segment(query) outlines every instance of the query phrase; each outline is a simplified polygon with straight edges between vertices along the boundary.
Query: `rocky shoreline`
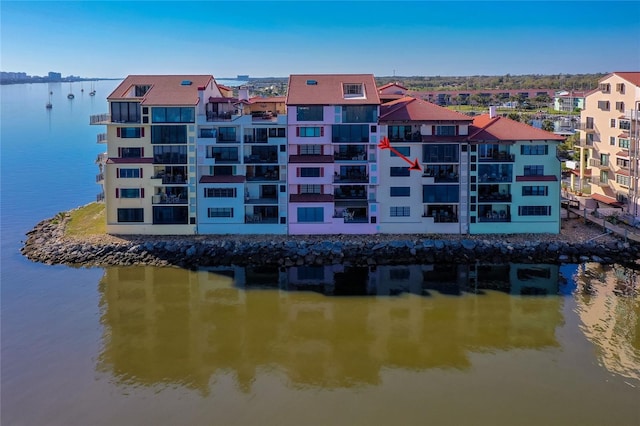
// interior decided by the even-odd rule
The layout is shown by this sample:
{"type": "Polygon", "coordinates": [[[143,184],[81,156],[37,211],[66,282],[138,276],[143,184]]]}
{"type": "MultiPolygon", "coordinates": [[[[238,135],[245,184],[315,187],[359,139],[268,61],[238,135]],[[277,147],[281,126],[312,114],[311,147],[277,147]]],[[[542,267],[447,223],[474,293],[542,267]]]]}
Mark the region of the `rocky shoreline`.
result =
{"type": "Polygon", "coordinates": [[[65,236],[65,230],[70,214],[60,214],[56,217],[39,222],[29,233],[20,252],[30,260],[47,264],[61,264],[90,267],[141,265],[191,268],[232,265],[274,265],[283,266],[336,264],[369,265],[449,263],[503,263],[507,262],[530,263],[576,263],[588,261],[603,263],[637,264],[640,256],[640,246],[618,239],[579,219],[564,221],[561,234],[459,235],[339,235],[325,236],[245,235],[169,236],[131,236],[93,235],[82,239],[65,236]]]}

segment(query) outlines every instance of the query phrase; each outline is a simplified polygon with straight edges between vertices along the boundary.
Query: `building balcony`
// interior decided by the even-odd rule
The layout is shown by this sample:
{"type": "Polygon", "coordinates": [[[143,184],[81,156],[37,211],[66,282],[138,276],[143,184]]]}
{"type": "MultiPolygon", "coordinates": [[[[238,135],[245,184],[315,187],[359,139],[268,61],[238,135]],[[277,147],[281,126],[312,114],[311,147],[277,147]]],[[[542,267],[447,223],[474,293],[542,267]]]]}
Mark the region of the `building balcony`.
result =
{"type": "Polygon", "coordinates": [[[206,121],[209,122],[215,122],[220,121],[227,122],[239,117],[239,115],[234,114],[230,112],[207,112],[206,115],[206,121]]]}
{"type": "Polygon", "coordinates": [[[314,163],[334,163],[334,157],[331,155],[289,155],[289,163],[301,163],[305,164],[314,163]]]}
{"type": "Polygon", "coordinates": [[[277,112],[267,111],[256,111],[251,113],[252,122],[256,123],[266,123],[264,124],[276,123],[278,115],[277,112]]]}
{"type": "Polygon", "coordinates": [[[111,122],[111,115],[108,113],[102,113],[104,114],[91,115],[90,118],[90,125],[103,125],[110,124],[111,122]]]}
{"type": "Polygon", "coordinates": [[[595,158],[591,158],[590,160],[589,158],[589,166],[598,168],[602,170],[609,170],[610,167],[609,167],[608,163],[602,163],[600,159],[595,158]]]}
{"type": "Polygon", "coordinates": [[[105,196],[104,192],[102,192],[96,195],[96,201],[99,202],[103,202],[105,200],[105,196]]]}
{"type": "Polygon", "coordinates": [[[362,152],[346,153],[334,152],[334,161],[338,162],[346,162],[344,161],[353,162],[365,162],[367,161],[365,152],[363,150],[362,152]]]}
{"type": "Polygon", "coordinates": [[[342,185],[334,188],[334,196],[335,200],[366,200],[367,196],[366,185],[342,185]]]}
{"type": "Polygon", "coordinates": [[[595,130],[595,125],[592,123],[581,122],[576,126],[576,130],[579,130],[588,133],[595,133],[596,129],[595,130]]]}
{"type": "Polygon", "coordinates": [[[105,164],[108,159],[108,154],[105,152],[103,153],[98,154],[95,163],[98,164],[105,164]]]}
{"type": "Polygon", "coordinates": [[[107,133],[100,133],[96,136],[97,142],[98,144],[102,144],[107,143],[107,133]]]}
{"type": "Polygon", "coordinates": [[[483,162],[515,162],[515,155],[509,153],[505,151],[498,151],[500,152],[495,152],[488,155],[478,157],[478,161],[483,162]]]}
{"type": "Polygon", "coordinates": [[[333,179],[334,183],[369,183],[369,176],[367,175],[352,173],[348,174],[335,174],[333,179]]]}
{"type": "Polygon", "coordinates": [[[591,184],[594,185],[602,187],[608,187],[609,185],[609,178],[603,179],[599,177],[595,176],[591,178],[591,184]]]}
{"type": "Polygon", "coordinates": [[[104,181],[104,173],[100,173],[96,175],[96,183],[100,183],[104,181]]]}
{"type": "MultiPolygon", "coordinates": [[[[247,164],[276,164],[278,163],[277,154],[275,157],[271,156],[254,155],[244,156],[244,163],[247,164]]],[[[218,160],[216,163],[220,163],[218,160]]]]}
{"type": "Polygon", "coordinates": [[[152,204],[187,204],[188,199],[180,194],[176,195],[172,194],[160,193],[162,194],[157,194],[152,196],[152,204]]]}
{"type": "Polygon", "coordinates": [[[512,200],[512,195],[505,193],[494,193],[490,194],[478,194],[478,202],[483,203],[504,202],[508,202],[509,204],[512,200]]]}

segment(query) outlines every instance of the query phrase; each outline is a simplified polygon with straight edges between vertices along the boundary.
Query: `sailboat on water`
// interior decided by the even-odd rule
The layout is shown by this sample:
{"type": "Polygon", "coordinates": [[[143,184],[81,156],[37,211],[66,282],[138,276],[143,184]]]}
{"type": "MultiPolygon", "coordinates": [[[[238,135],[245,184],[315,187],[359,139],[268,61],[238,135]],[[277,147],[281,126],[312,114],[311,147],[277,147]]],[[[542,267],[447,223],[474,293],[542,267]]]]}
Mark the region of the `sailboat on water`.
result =
{"type": "Polygon", "coordinates": [[[89,94],[91,96],[95,96],[96,91],[95,91],[94,87],[94,83],[92,81],[91,86],[91,90],[89,94]]]}
{"type": "Polygon", "coordinates": [[[71,81],[70,83],[70,91],[68,95],[67,96],[68,99],[74,99],[75,96],[74,95],[71,90],[71,81]]]}
{"type": "Polygon", "coordinates": [[[46,105],[46,109],[51,109],[52,107],[51,97],[53,92],[51,90],[49,93],[49,99],[46,105]]]}

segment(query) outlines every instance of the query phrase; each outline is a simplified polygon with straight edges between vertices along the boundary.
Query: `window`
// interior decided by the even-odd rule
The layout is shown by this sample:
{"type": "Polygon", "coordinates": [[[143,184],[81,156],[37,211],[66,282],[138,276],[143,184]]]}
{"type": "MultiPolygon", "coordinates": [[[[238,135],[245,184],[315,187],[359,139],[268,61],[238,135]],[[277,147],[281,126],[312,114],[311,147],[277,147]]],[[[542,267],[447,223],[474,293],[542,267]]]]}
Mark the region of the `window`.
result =
{"type": "Polygon", "coordinates": [[[616,142],[616,138],[614,136],[610,136],[610,144],[611,146],[615,146],[616,142]]]}
{"type": "Polygon", "coordinates": [[[151,87],[150,85],[137,85],[135,86],[134,95],[136,97],[143,97],[151,87]]]}
{"type": "Polygon", "coordinates": [[[390,167],[390,176],[394,177],[401,176],[410,176],[410,171],[408,167],[390,167]]]}
{"type": "Polygon", "coordinates": [[[143,222],[144,217],[142,208],[118,208],[117,211],[117,218],[118,222],[143,222]]]}
{"type": "Polygon", "coordinates": [[[625,168],[629,168],[630,162],[628,159],[618,158],[616,160],[616,165],[619,167],[625,168]]]}
{"type": "Polygon", "coordinates": [[[317,184],[302,184],[304,185],[300,185],[300,193],[303,194],[321,194],[321,185],[317,184]]]}
{"type": "Polygon", "coordinates": [[[594,141],[594,134],[592,133],[588,133],[586,136],[586,141],[587,145],[593,145],[594,141]]]}
{"type": "Polygon", "coordinates": [[[220,147],[216,146],[214,147],[210,147],[210,152],[207,158],[213,158],[217,161],[224,162],[222,161],[234,162],[238,162],[238,149],[233,147],[220,147]]]}
{"type": "Polygon", "coordinates": [[[629,149],[629,139],[620,138],[618,141],[618,145],[620,148],[629,149]]]}
{"type": "MultiPolygon", "coordinates": [[[[413,140],[412,126],[407,125],[395,126],[388,126],[387,135],[390,141],[409,141],[413,140]]],[[[416,136],[416,140],[419,140],[419,132],[416,136]]]]}
{"type": "Polygon", "coordinates": [[[151,126],[151,144],[183,144],[187,143],[187,126],[181,125],[170,125],[166,126],[151,126]]]}
{"type": "Polygon", "coordinates": [[[548,194],[548,186],[523,186],[522,189],[522,195],[525,196],[547,196],[548,194]]]}
{"type": "Polygon", "coordinates": [[[518,210],[520,216],[551,216],[551,206],[519,206],[518,210]]]}
{"type": "Polygon", "coordinates": [[[623,83],[617,83],[616,86],[616,91],[622,94],[626,93],[625,92],[625,84],[623,83]]]}
{"type": "Polygon", "coordinates": [[[111,102],[110,106],[111,108],[111,121],[115,123],[140,123],[140,104],[137,102],[111,102]]]}
{"type": "Polygon", "coordinates": [[[297,136],[302,137],[318,137],[323,136],[323,128],[321,127],[299,127],[295,130],[297,130],[297,136]]]}
{"type": "Polygon", "coordinates": [[[423,185],[423,202],[426,203],[455,203],[459,202],[459,185],[423,185]]]}
{"type": "Polygon", "coordinates": [[[332,125],[332,142],[369,142],[369,125],[332,125]]]}
{"type": "Polygon", "coordinates": [[[157,123],[195,123],[195,109],[192,107],[152,107],[152,122],[157,123]]]}
{"type": "Polygon", "coordinates": [[[233,208],[227,207],[214,207],[216,208],[211,207],[213,208],[208,208],[208,209],[207,213],[209,218],[229,218],[233,217],[233,208]]]}
{"type": "Polygon", "coordinates": [[[324,222],[324,207],[297,207],[297,218],[298,222],[324,222]]]}
{"type": "Polygon", "coordinates": [[[608,166],[609,162],[609,154],[600,154],[600,162],[602,166],[608,166]]]}
{"type": "Polygon", "coordinates": [[[159,164],[187,164],[187,147],[183,145],[184,146],[154,146],[154,163],[159,164]]]}
{"type": "Polygon", "coordinates": [[[548,145],[544,144],[539,144],[537,145],[522,145],[521,148],[521,154],[524,155],[547,155],[548,153],[548,145]]]}
{"type": "Polygon", "coordinates": [[[347,83],[343,84],[343,93],[345,98],[360,97],[364,95],[363,85],[360,83],[347,83]]]}
{"type": "Polygon", "coordinates": [[[322,153],[322,146],[320,145],[313,144],[305,145],[307,144],[303,145],[299,145],[299,151],[300,155],[321,155],[322,153]]]}
{"type": "Polygon", "coordinates": [[[616,110],[620,112],[624,112],[625,105],[624,102],[619,102],[621,101],[617,102],[616,103],[616,110]]]}
{"type": "Polygon", "coordinates": [[[624,130],[630,130],[631,125],[629,124],[632,123],[628,120],[619,120],[619,129],[624,130]]]}
{"type": "Polygon", "coordinates": [[[390,209],[390,216],[393,217],[406,217],[410,216],[410,207],[408,206],[391,206],[390,209]]]}
{"type": "Polygon", "coordinates": [[[437,125],[439,126],[435,126],[435,135],[438,136],[455,136],[456,134],[456,126],[454,125],[437,125]]]}
{"type": "Polygon", "coordinates": [[[233,166],[213,166],[213,175],[216,176],[230,176],[234,175],[235,169],[234,171],[235,167],[233,166]]]}
{"type": "Polygon", "coordinates": [[[600,90],[604,93],[609,93],[610,91],[610,84],[608,83],[600,83],[599,86],[599,90],[600,90]]]}
{"type": "Polygon", "coordinates": [[[608,110],[610,109],[610,105],[609,101],[598,101],[598,109],[603,110],[608,110]]]}
{"type": "Polygon", "coordinates": [[[235,142],[237,141],[236,134],[236,128],[234,127],[220,127],[218,130],[218,141],[221,142],[235,142]]]}
{"type": "MultiPolygon", "coordinates": [[[[394,147],[395,150],[400,154],[405,156],[409,156],[410,154],[410,147],[406,146],[401,146],[403,147],[394,147]]],[[[400,156],[393,151],[390,151],[391,158],[392,157],[396,157],[400,156]]]]}
{"type": "Polygon", "coordinates": [[[121,178],[140,178],[141,169],[137,168],[119,168],[117,172],[118,177],[121,178]]]}
{"type": "Polygon", "coordinates": [[[608,171],[604,170],[600,172],[600,182],[604,184],[607,184],[608,182],[608,171]]]}
{"type": "Polygon", "coordinates": [[[119,197],[122,198],[141,198],[141,190],[138,188],[121,188],[119,191],[119,197]]]}
{"type": "Polygon", "coordinates": [[[217,137],[217,130],[212,128],[201,128],[200,131],[199,137],[202,138],[213,138],[217,137]]]}
{"type": "Polygon", "coordinates": [[[616,120],[617,119],[614,118],[610,119],[610,126],[611,128],[615,128],[616,126],[616,120]]]}
{"type": "Polygon", "coordinates": [[[204,198],[236,198],[236,188],[204,188],[204,198]]]}
{"type": "Polygon", "coordinates": [[[321,175],[321,169],[316,167],[314,168],[310,168],[304,167],[299,169],[300,171],[300,177],[320,177],[321,175]]]}
{"type": "Polygon", "coordinates": [[[586,129],[594,129],[594,118],[592,117],[586,117],[586,129]]]}
{"type": "Polygon", "coordinates": [[[323,121],[323,106],[297,106],[296,109],[296,115],[297,121],[323,121]]]}
{"type": "Polygon", "coordinates": [[[141,158],[142,154],[142,148],[128,148],[122,147],[124,148],[120,148],[120,157],[123,158],[141,158]]]}
{"type": "Polygon", "coordinates": [[[188,210],[188,206],[154,206],[153,209],[153,224],[157,225],[166,224],[189,224],[188,210]]]}
{"type": "Polygon", "coordinates": [[[377,121],[377,105],[346,105],[342,107],[342,123],[369,123],[377,121]]]}
{"type": "Polygon", "coordinates": [[[629,176],[627,176],[616,174],[616,183],[622,186],[624,186],[629,187],[631,181],[629,176]]]}
{"type": "Polygon", "coordinates": [[[142,134],[142,128],[138,127],[120,127],[122,128],[118,128],[117,132],[119,137],[124,138],[140,138],[142,134]]]}
{"type": "Polygon", "coordinates": [[[410,187],[390,187],[390,196],[393,197],[405,197],[410,196],[410,187]]]}
{"type": "Polygon", "coordinates": [[[274,137],[282,138],[286,137],[285,128],[269,128],[268,131],[268,137],[271,138],[276,138],[274,137]]]}
{"type": "Polygon", "coordinates": [[[429,163],[430,162],[459,162],[459,144],[424,144],[423,147],[423,162],[429,163]]]}
{"type": "Polygon", "coordinates": [[[544,166],[542,165],[525,165],[524,168],[524,176],[543,176],[544,174],[544,166]]]}

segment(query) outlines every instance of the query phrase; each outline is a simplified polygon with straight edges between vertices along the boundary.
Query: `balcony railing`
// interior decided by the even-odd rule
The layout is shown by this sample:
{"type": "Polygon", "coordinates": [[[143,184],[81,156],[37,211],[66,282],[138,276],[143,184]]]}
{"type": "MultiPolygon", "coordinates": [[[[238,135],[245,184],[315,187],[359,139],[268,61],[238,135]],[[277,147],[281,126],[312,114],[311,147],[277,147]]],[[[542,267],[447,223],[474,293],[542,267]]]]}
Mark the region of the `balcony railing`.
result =
{"type": "Polygon", "coordinates": [[[96,183],[100,183],[100,182],[104,181],[104,174],[102,173],[100,173],[96,175],[96,183]]]}
{"type": "Polygon", "coordinates": [[[97,202],[103,202],[105,200],[105,196],[104,192],[100,192],[102,193],[97,194],[96,199],[97,202]]]}
{"type": "Polygon", "coordinates": [[[108,113],[102,113],[104,114],[92,115],[90,117],[90,125],[98,125],[111,123],[111,115],[108,113]]]}
{"type": "Polygon", "coordinates": [[[357,182],[361,183],[365,183],[369,181],[369,175],[354,174],[340,175],[336,174],[334,177],[334,183],[353,183],[357,182]]]}
{"type": "Polygon", "coordinates": [[[233,118],[234,113],[233,115],[231,112],[224,112],[218,113],[208,112],[207,111],[206,116],[207,121],[231,121],[233,118]]]}
{"type": "Polygon", "coordinates": [[[494,193],[492,194],[479,194],[478,197],[478,201],[482,203],[485,202],[494,202],[498,201],[505,202],[511,202],[512,198],[511,194],[494,193]]]}
{"type": "Polygon", "coordinates": [[[348,153],[343,153],[335,152],[334,155],[334,161],[358,161],[363,162],[367,161],[366,159],[366,155],[364,152],[348,153]]]}
{"type": "Polygon", "coordinates": [[[107,143],[107,133],[99,133],[97,136],[97,143],[100,144],[107,143]]]}
{"type": "Polygon", "coordinates": [[[602,179],[598,176],[595,176],[591,178],[591,184],[594,185],[598,186],[605,187],[609,186],[609,179],[602,179]]]}
{"type": "Polygon", "coordinates": [[[491,155],[479,156],[479,161],[484,162],[515,162],[515,155],[504,151],[500,151],[492,154],[491,155]]]}
{"type": "Polygon", "coordinates": [[[244,159],[244,163],[247,164],[276,164],[278,163],[277,154],[274,159],[274,156],[271,156],[249,155],[251,156],[245,156],[244,159]]]}
{"type": "Polygon", "coordinates": [[[185,197],[180,195],[162,194],[157,194],[152,197],[152,204],[186,204],[189,200],[185,197]]]}
{"type": "Polygon", "coordinates": [[[589,161],[589,166],[599,168],[603,170],[607,169],[608,171],[609,167],[608,163],[602,163],[600,159],[595,158],[591,158],[589,161]]]}
{"type": "Polygon", "coordinates": [[[97,157],[95,163],[99,164],[106,163],[106,162],[108,158],[108,154],[105,152],[97,155],[97,157]]]}
{"type": "Polygon", "coordinates": [[[595,126],[593,123],[581,122],[576,126],[576,129],[579,130],[584,131],[588,133],[593,132],[595,132],[595,126]]]}

